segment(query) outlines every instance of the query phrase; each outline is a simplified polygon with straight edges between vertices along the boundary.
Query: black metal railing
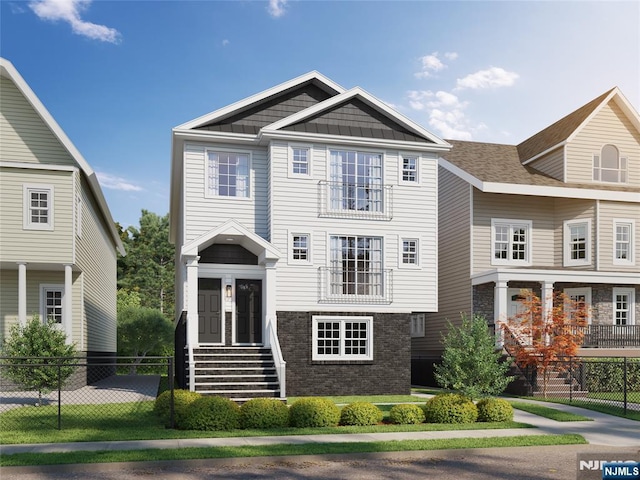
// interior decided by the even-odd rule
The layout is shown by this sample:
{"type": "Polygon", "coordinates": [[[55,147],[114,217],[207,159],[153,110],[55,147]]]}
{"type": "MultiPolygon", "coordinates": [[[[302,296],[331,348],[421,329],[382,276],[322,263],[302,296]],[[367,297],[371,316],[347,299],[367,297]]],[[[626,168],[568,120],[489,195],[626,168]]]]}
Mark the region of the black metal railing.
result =
{"type": "Polygon", "coordinates": [[[174,336],[174,343],[176,364],[175,367],[175,377],[177,385],[181,388],[186,388],[187,384],[188,353],[186,349],[187,343],[187,312],[183,311],[176,325],[174,336]]]}
{"type": "Polygon", "coordinates": [[[583,337],[582,347],[618,348],[627,347],[640,347],[640,325],[597,325],[593,324],[582,327],[573,327],[582,331],[583,337]]]}

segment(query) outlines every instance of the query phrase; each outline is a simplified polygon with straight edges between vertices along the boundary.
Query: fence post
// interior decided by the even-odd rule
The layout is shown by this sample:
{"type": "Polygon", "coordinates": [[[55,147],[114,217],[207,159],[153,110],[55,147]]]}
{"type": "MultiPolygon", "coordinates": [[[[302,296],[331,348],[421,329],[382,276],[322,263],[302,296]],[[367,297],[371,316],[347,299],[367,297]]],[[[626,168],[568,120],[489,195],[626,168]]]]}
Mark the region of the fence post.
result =
{"type": "Polygon", "coordinates": [[[174,394],[174,382],[173,361],[173,357],[168,357],[168,383],[170,391],[170,428],[174,429],[175,427],[174,394]]]}
{"type": "Polygon", "coordinates": [[[623,368],[624,368],[623,373],[623,382],[624,402],[624,414],[626,417],[627,413],[627,357],[624,357],[623,368]]]}
{"type": "Polygon", "coordinates": [[[58,423],[58,430],[61,430],[61,361],[62,360],[58,359],[57,369],[58,377],[58,413],[57,417],[58,423]]]}
{"type": "Polygon", "coordinates": [[[569,357],[569,397],[570,403],[572,402],[573,384],[574,379],[573,368],[573,360],[572,362],[573,357],[569,357]]]}

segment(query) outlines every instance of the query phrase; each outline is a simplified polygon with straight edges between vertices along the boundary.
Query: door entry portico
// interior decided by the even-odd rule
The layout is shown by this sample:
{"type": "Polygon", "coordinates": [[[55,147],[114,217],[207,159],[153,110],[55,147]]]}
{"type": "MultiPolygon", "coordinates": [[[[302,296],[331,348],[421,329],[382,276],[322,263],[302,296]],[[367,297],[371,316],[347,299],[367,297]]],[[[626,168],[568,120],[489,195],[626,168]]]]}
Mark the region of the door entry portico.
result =
{"type": "Polygon", "coordinates": [[[251,344],[262,343],[262,280],[252,280],[236,279],[236,316],[235,343],[251,344]]]}
{"type": "Polygon", "coordinates": [[[203,279],[199,279],[198,298],[198,324],[199,330],[198,339],[199,343],[222,343],[222,337],[221,297],[221,279],[203,279]]]}

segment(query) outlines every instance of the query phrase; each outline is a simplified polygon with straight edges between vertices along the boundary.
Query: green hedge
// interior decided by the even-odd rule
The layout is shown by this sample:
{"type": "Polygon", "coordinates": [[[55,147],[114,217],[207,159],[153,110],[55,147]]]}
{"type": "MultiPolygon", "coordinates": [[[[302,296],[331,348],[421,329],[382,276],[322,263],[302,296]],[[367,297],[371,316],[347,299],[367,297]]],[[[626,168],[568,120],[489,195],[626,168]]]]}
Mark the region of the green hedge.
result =
{"type": "Polygon", "coordinates": [[[281,428],[288,427],[289,423],[289,410],[287,406],[283,401],[273,398],[256,398],[249,400],[240,407],[240,415],[241,427],[247,429],[253,428],[258,429],[281,428]]]}
{"type": "Polygon", "coordinates": [[[486,398],[477,402],[478,416],[478,422],[501,422],[512,421],[514,413],[512,405],[507,401],[503,399],[493,398],[486,398]]]}
{"type": "MultiPolygon", "coordinates": [[[[585,369],[586,387],[589,392],[622,392],[624,389],[624,363],[622,359],[608,358],[600,359],[588,359],[584,361],[583,365],[585,369]]],[[[627,391],[640,391],[640,359],[627,359],[627,391]]]]}
{"type": "Polygon", "coordinates": [[[376,406],[368,402],[354,402],[344,407],[341,412],[340,425],[361,426],[377,425],[382,420],[383,416],[382,411],[376,406]]]}
{"type": "MultiPolygon", "coordinates": [[[[186,390],[176,389],[174,392],[174,417],[175,427],[179,429],[184,428],[185,419],[193,402],[202,396],[198,393],[186,390]]],[[[159,416],[162,422],[166,426],[170,426],[170,413],[171,391],[167,390],[160,394],[156,399],[154,405],[154,413],[159,416]]]]}
{"type": "Polygon", "coordinates": [[[337,426],[340,419],[340,409],[331,401],[325,398],[313,397],[308,398],[302,398],[294,402],[289,409],[290,417],[290,425],[293,427],[303,428],[310,427],[320,427],[337,426]]]}
{"type": "Polygon", "coordinates": [[[420,406],[413,404],[397,404],[392,407],[389,414],[389,420],[395,424],[419,424],[425,421],[425,415],[424,411],[420,406]]]}
{"type": "Polygon", "coordinates": [[[240,407],[233,401],[227,398],[212,396],[204,396],[194,401],[191,405],[184,422],[184,429],[210,431],[239,429],[240,425],[240,407]]]}
{"type": "Polygon", "coordinates": [[[472,423],[476,421],[478,416],[478,411],[476,405],[468,397],[458,394],[449,393],[445,394],[438,394],[427,401],[424,408],[425,412],[426,421],[430,423],[472,423]]]}

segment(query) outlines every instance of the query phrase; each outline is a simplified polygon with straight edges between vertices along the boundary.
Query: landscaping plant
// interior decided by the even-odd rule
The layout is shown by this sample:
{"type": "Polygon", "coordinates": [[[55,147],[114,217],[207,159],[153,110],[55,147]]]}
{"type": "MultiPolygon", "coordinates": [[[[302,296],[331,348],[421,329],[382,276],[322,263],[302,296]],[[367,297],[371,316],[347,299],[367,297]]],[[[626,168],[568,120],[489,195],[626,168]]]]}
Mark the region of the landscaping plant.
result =
{"type": "Polygon", "coordinates": [[[240,417],[241,427],[247,429],[258,429],[281,428],[289,427],[289,409],[283,401],[273,398],[255,398],[249,400],[240,407],[240,417]]]}
{"type": "Polygon", "coordinates": [[[338,425],[340,418],[340,409],[331,401],[327,399],[318,397],[310,397],[297,400],[291,405],[289,410],[290,416],[290,425],[293,427],[303,428],[308,427],[326,427],[338,425]]]}
{"type": "Polygon", "coordinates": [[[184,422],[184,428],[190,430],[203,430],[207,431],[228,430],[238,429],[240,426],[240,407],[232,400],[217,396],[202,396],[194,401],[189,407],[184,422]]]}
{"type": "MultiPolygon", "coordinates": [[[[174,389],[174,425],[176,428],[183,429],[187,415],[192,404],[196,400],[201,398],[201,394],[187,390],[174,389]]],[[[170,426],[171,391],[167,390],[160,394],[156,399],[154,405],[154,413],[159,416],[165,426],[170,426]]]]}
{"type": "Polygon", "coordinates": [[[389,414],[390,421],[395,424],[419,424],[425,422],[425,415],[424,411],[420,406],[413,404],[397,404],[392,407],[389,414]]]}
{"type": "Polygon", "coordinates": [[[478,417],[476,421],[483,422],[504,422],[513,420],[513,407],[509,402],[503,399],[493,398],[485,398],[477,402],[478,417]]]}
{"type": "Polygon", "coordinates": [[[427,401],[424,409],[425,413],[426,421],[430,423],[472,423],[476,421],[478,417],[478,409],[471,399],[461,394],[448,393],[446,394],[440,394],[433,397],[427,401]]]}
{"type": "Polygon", "coordinates": [[[371,403],[367,402],[355,402],[345,406],[341,411],[340,422],[341,425],[361,426],[376,425],[383,419],[383,413],[379,408],[371,403]]]}

